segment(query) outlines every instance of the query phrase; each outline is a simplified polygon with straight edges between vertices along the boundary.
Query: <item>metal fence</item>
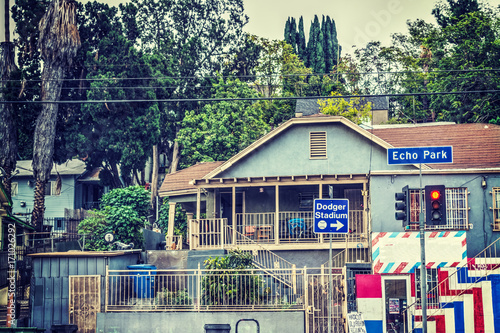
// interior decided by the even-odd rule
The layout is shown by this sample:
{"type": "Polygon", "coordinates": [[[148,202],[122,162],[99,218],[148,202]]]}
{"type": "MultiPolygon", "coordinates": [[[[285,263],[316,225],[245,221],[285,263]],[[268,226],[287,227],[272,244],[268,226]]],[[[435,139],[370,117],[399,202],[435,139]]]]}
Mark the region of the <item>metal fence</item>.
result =
{"type": "Polygon", "coordinates": [[[268,269],[224,270],[214,270],[196,269],[189,270],[108,270],[106,278],[106,296],[105,311],[109,312],[120,311],[268,311],[305,310],[305,283],[307,276],[303,269],[288,273],[293,277],[294,282],[291,286],[275,278],[275,274],[268,269]]]}

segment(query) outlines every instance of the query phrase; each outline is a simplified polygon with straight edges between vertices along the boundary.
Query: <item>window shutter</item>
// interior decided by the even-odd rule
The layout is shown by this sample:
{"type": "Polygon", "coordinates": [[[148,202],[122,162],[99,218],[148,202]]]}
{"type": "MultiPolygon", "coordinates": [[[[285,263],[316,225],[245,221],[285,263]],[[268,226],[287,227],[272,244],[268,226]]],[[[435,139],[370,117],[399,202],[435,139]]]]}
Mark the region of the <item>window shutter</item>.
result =
{"type": "Polygon", "coordinates": [[[327,158],[326,141],[326,132],[310,132],[310,158],[313,159],[325,159],[327,158]]]}

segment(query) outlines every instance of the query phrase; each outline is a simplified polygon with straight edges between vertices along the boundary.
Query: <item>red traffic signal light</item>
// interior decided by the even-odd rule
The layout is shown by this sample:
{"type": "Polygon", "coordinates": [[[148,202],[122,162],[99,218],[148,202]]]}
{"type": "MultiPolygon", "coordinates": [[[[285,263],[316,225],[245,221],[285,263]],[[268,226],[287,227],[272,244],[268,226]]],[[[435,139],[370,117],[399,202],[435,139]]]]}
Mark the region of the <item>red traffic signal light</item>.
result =
{"type": "Polygon", "coordinates": [[[445,185],[431,185],[425,187],[425,197],[426,219],[426,223],[429,225],[446,225],[446,204],[445,185]]]}

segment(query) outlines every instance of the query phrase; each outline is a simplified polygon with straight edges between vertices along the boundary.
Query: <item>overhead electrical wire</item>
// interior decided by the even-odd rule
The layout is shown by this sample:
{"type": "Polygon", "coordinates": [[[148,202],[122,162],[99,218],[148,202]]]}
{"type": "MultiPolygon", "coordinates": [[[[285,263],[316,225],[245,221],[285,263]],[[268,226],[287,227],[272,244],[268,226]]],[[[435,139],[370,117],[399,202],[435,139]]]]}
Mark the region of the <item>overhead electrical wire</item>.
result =
{"type": "MultiPolygon", "coordinates": [[[[478,69],[456,70],[444,70],[420,71],[384,71],[368,72],[346,73],[341,72],[333,73],[308,73],[286,74],[282,74],[278,73],[274,74],[235,75],[222,75],[188,76],[162,76],[154,77],[150,76],[142,77],[132,77],[88,78],[66,78],[58,81],[66,82],[105,81],[117,81],[140,80],[165,80],[169,79],[176,80],[211,79],[226,78],[231,78],[235,79],[244,78],[258,78],[260,79],[273,77],[277,77],[281,78],[286,77],[297,77],[332,76],[330,77],[352,75],[356,76],[361,75],[375,75],[398,74],[422,74],[445,73],[460,73],[483,72],[500,72],[500,69],[494,69],[478,69]]],[[[18,80],[8,79],[10,80],[0,80],[0,82],[42,82],[42,79],[18,80]]],[[[46,80],[49,81],[56,81],[54,80],[46,80]]]]}
{"type": "Polygon", "coordinates": [[[277,97],[262,97],[240,98],[184,98],[162,99],[139,99],[135,100],[131,99],[113,100],[75,100],[43,101],[39,100],[35,101],[0,101],[0,104],[76,104],[125,103],[150,103],[154,102],[169,103],[194,102],[211,102],[234,101],[249,101],[272,100],[287,100],[310,99],[327,99],[350,98],[390,97],[424,96],[445,95],[458,95],[484,93],[500,93],[500,90],[480,90],[476,91],[465,91],[443,92],[421,93],[380,94],[356,95],[324,96],[299,96],[277,97]]]}

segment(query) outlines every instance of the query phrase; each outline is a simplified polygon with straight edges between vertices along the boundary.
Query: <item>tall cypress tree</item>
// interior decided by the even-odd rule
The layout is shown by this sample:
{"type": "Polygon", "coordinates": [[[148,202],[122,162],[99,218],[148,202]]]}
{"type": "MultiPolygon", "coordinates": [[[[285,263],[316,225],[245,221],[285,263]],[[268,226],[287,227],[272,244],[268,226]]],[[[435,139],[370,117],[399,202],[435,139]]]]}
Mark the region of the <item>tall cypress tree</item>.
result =
{"type": "Polygon", "coordinates": [[[302,15],[299,20],[297,38],[297,49],[298,55],[302,60],[306,59],[306,45],[304,29],[303,19],[302,15]]]}

